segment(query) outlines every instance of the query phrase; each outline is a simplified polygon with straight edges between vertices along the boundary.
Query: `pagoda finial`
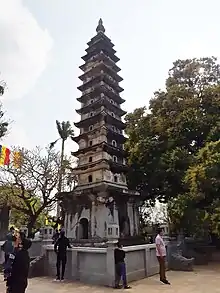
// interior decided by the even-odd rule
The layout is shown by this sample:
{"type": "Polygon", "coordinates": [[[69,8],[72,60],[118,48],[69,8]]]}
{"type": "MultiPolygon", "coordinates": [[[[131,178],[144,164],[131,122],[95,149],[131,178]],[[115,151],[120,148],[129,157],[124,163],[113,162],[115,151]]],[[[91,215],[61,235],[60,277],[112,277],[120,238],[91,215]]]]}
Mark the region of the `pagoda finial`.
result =
{"type": "Polygon", "coordinates": [[[105,33],[105,28],[104,28],[102,19],[100,17],[98,24],[97,29],[96,27],[96,32],[99,33],[100,32],[105,33]]]}

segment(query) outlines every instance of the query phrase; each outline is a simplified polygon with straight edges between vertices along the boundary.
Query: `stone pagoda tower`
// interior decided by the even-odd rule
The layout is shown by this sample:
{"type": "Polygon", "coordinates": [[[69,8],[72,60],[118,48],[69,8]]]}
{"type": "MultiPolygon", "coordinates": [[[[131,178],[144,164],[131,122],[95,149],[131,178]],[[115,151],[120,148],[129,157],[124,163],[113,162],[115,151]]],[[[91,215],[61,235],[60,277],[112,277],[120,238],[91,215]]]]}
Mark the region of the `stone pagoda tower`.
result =
{"type": "Polygon", "coordinates": [[[78,78],[84,83],[78,87],[82,94],[77,100],[81,103],[81,108],[75,111],[81,116],[81,120],[74,125],[80,129],[80,134],[73,139],[79,146],[78,151],[72,153],[78,160],[78,165],[75,169],[75,172],[78,176],[78,185],[66,198],[66,211],[65,225],[68,238],[83,239],[105,238],[107,234],[107,227],[112,224],[119,225],[120,237],[128,237],[138,235],[139,226],[138,207],[137,202],[140,194],[129,191],[127,186],[125,173],[128,169],[125,159],[124,144],[126,140],[123,133],[125,125],[121,117],[127,113],[120,107],[125,101],[119,96],[123,89],[118,83],[123,80],[118,74],[120,68],[115,64],[120,60],[115,54],[114,45],[106,35],[102,20],[100,19],[96,30],[97,34],[88,42],[88,47],[86,50],[86,55],[82,57],[85,63],[79,67],[84,73],[78,78]]]}

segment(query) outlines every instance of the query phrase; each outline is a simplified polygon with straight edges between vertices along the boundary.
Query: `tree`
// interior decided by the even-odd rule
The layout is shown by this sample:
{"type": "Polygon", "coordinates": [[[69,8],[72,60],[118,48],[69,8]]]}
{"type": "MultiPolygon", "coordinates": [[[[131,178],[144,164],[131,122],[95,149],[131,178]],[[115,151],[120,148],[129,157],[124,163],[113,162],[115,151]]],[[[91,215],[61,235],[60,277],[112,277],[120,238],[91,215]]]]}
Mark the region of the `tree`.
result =
{"type": "MultiPolygon", "coordinates": [[[[72,138],[74,135],[74,131],[71,126],[71,123],[68,121],[64,121],[61,123],[57,120],[56,119],[56,124],[58,133],[60,137],[55,141],[50,144],[50,148],[53,148],[60,138],[62,142],[61,151],[60,169],[59,176],[58,188],[58,192],[59,194],[62,190],[62,178],[64,171],[63,160],[64,162],[64,157],[65,143],[68,138],[72,138]]],[[[56,216],[59,216],[59,207],[58,205],[57,213],[58,215],[56,216]]],[[[64,217],[63,213],[63,211],[61,216],[64,217]]]]}
{"type": "Polygon", "coordinates": [[[57,201],[56,194],[58,182],[60,165],[60,154],[50,149],[43,150],[39,148],[35,148],[34,150],[30,150],[20,149],[21,157],[21,162],[20,167],[14,167],[12,163],[11,165],[2,167],[0,171],[0,177],[1,189],[12,208],[23,213],[23,214],[27,216],[27,224],[29,232],[30,233],[35,225],[37,220],[42,213],[53,209],[54,205],[57,201]]]}
{"type": "Polygon", "coordinates": [[[163,202],[167,202],[178,197],[178,195],[187,192],[187,188],[184,182],[185,174],[194,159],[194,157],[200,149],[204,147],[207,142],[218,141],[220,137],[220,67],[215,58],[208,58],[181,60],[174,62],[174,66],[169,72],[165,91],[159,91],[154,94],[154,98],[150,100],[149,109],[143,108],[137,109],[132,113],[128,114],[126,118],[128,140],[126,146],[130,171],[128,175],[128,182],[131,187],[138,189],[141,193],[144,199],[154,202],[156,198],[163,202]]]}

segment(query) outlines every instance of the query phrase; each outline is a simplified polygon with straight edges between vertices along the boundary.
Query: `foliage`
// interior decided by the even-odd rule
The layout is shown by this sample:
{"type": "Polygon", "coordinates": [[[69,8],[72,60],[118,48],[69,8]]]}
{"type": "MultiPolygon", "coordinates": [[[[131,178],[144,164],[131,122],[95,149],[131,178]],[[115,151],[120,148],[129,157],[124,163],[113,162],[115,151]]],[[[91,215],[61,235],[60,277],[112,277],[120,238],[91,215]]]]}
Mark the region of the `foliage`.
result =
{"type": "MultiPolygon", "coordinates": [[[[59,135],[59,139],[58,139],[50,144],[50,148],[52,149],[58,141],[60,139],[62,140],[61,152],[60,167],[59,173],[58,188],[58,193],[62,192],[62,186],[63,178],[65,171],[64,161],[64,157],[65,143],[68,138],[72,138],[74,135],[74,130],[73,130],[70,122],[68,121],[59,122],[57,119],[56,122],[57,130],[59,135]]],[[[62,222],[64,223],[64,210],[62,210],[61,213],[62,222]]],[[[59,205],[57,207],[57,212],[58,216],[60,214],[59,205]]]]}
{"type": "Polygon", "coordinates": [[[29,231],[31,231],[39,216],[44,212],[53,209],[56,199],[56,193],[58,181],[60,154],[50,149],[46,149],[45,154],[41,148],[36,148],[32,150],[19,149],[22,155],[22,163],[20,167],[16,168],[12,165],[1,168],[0,181],[3,191],[11,207],[21,212],[28,217],[28,225],[29,231]]]}
{"type": "Polygon", "coordinates": [[[189,230],[194,230],[200,226],[201,230],[210,228],[213,232],[218,230],[216,220],[219,201],[217,175],[219,171],[219,166],[216,162],[217,150],[208,165],[204,165],[204,155],[220,138],[220,67],[215,57],[207,58],[180,60],[175,61],[166,82],[166,90],[155,92],[154,96],[150,101],[148,109],[140,108],[127,115],[126,119],[128,139],[126,143],[126,147],[129,166],[128,181],[130,187],[139,190],[144,200],[153,202],[157,199],[162,202],[169,202],[169,214],[178,228],[188,225],[189,230]],[[196,205],[201,195],[203,199],[199,201],[202,207],[196,205]],[[217,213],[211,218],[211,211],[217,213]]]}
{"type": "Polygon", "coordinates": [[[2,104],[0,102],[0,138],[4,137],[7,133],[9,124],[7,120],[5,120],[4,115],[5,114],[2,108],[2,104]]]}
{"type": "Polygon", "coordinates": [[[128,181],[132,188],[136,188],[143,193],[144,198],[154,201],[157,197],[160,201],[166,202],[170,199],[174,198],[179,194],[185,192],[185,188],[182,180],[193,159],[194,154],[209,141],[217,141],[220,137],[220,88],[219,86],[220,72],[215,58],[201,58],[203,59],[179,60],[174,63],[174,67],[169,72],[169,76],[166,83],[166,90],[156,92],[153,99],[150,100],[149,111],[144,108],[137,109],[132,113],[128,114],[126,118],[127,127],[126,132],[129,137],[126,146],[128,156],[128,160],[131,170],[128,176],[128,181]]]}

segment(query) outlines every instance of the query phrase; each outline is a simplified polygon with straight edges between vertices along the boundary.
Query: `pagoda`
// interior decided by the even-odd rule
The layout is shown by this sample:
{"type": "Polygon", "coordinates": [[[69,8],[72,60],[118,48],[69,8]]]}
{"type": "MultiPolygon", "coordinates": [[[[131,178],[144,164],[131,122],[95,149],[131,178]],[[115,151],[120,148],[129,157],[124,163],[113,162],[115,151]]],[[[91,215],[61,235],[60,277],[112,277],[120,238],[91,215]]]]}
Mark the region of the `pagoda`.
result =
{"type": "Polygon", "coordinates": [[[126,174],[128,167],[126,164],[124,146],[126,139],[124,135],[125,124],[121,119],[126,113],[120,106],[126,101],[119,96],[123,89],[119,84],[123,79],[118,73],[120,69],[117,65],[119,59],[115,54],[114,45],[106,35],[102,20],[101,18],[96,29],[96,34],[87,44],[86,55],[83,56],[84,64],[79,67],[83,72],[79,79],[83,82],[78,88],[81,92],[81,96],[77,99],[81,104],[81,108],[75,111],[80,115],[81,119],[75,125],[80,131],[79,136],[72,138],[79,146],[78,150],[72,153],[78,160],[78,164],[74,171],[78,178],[78,185],[66,198],[66,211],[65,224],[67,236],[74,239],[83,239],[106,238],[108,225],[112,224],[119,225],[120,237],[131,237],[137,235],[139,230],[139,226],[138,207],[137,202],[138,194],[129,190],[126,181],[126,174]],[[67,197],[71,199],[68,202],[67,197]]]}

